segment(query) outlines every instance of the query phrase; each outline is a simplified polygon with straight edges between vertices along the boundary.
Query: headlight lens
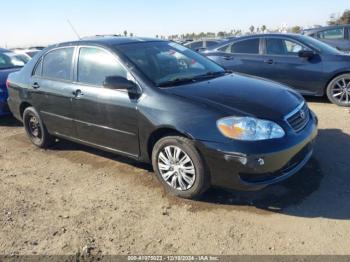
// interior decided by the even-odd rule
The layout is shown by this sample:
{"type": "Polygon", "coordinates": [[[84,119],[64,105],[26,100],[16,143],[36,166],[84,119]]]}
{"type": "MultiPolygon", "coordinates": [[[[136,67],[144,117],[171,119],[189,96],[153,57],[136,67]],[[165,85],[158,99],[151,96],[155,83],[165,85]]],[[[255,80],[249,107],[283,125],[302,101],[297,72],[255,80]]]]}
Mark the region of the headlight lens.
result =
{"type": "Polygon", "coordinates": [[[263,120],[250,117],[227,117],[217,121],[217,126],[220,131],[224,136],[232,139],[250,141],[255,141],[271,139],[280,138],[284,136],[285,134],[284,130],[277,124],[271,121],[267,120],[263,120]]]}

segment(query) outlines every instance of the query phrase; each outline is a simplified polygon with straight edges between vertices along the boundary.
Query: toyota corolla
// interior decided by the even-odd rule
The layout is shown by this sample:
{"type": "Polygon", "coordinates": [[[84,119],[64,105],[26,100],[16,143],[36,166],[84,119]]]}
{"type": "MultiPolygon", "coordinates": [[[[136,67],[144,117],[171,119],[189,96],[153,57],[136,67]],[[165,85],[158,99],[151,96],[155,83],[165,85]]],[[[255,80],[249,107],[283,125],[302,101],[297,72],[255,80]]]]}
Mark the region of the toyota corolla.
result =
{"type": "Polygon", "coordinates": [[[27,64],[21,71],[10,75],[7,82],[9,94],[8,104],[14,116],[23,121],[27,135],[33,144],[42,148],[50,146],[56,138],[65,139],[151,163],[159,180],[170,193],[186,198],[196,198],[211,186],[243,190],[257,190],[288,178],[300,170],[310,158],[313,152],[313,142],[317,134],[317,118],[307,105],[302,96],[290,89],[277,83],[227,72],[220,66],[199,54],[173,42],[141,38],[100,37],[94,39],[58,44],[44,50],[27,64]]]}

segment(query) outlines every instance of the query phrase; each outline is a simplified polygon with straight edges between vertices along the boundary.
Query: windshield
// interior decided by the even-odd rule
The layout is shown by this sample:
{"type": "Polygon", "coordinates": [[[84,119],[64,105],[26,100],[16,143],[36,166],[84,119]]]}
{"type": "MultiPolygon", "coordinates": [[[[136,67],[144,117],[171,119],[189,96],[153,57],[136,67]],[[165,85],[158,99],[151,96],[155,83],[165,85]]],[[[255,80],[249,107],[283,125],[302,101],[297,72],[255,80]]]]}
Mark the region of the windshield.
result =
{"type": "Polygon", "coordinates": [[[185,47],[172,42],[148,42],[144,43],[140,43],[115,46],[121,52],[150,80],[157,86],[162,87],[188,83],[198,81],[206,78],[215,77],[225,73],[224,69],[218,65],[212,62],[208,59],[185,47]]]}
{"type": "Polygon", "coordinates": [[[0,53],[0,69],[6,69],[19,67],[23,67],[28,61],[28,60],[24,58],[20,55],[10,52],[6,52],[4,53],[0,53]]]}
{"type": "Polygon", "coordinates": [[[335,48],[318,40],[308,36],[302,35],[300,36],[299,36],[301,40],[303,40],[306,44],[322,53],[333,54],[340,54],[340,52],[335,48]]]}

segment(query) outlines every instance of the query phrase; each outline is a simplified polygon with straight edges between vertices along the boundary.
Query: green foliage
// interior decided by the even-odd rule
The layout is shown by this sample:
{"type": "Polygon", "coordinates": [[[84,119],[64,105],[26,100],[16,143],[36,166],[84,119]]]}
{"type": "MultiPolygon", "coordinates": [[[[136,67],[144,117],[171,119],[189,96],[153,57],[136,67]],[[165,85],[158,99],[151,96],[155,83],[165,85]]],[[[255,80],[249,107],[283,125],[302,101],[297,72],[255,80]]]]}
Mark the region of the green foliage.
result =
{"type": "Polygon", "coordinates": [[[341,16],[338,16],[334,14],[332,14],[329,21],[328,20],[328,25],[337,25],[350,24],[350,10],[345,10],[341,16]]]}
{"type": "Polygon", "coordinates": [[[295,26],[291,28],[291,32],[296,33],[301,33],[302,28],[299,26],[295,26]]]}

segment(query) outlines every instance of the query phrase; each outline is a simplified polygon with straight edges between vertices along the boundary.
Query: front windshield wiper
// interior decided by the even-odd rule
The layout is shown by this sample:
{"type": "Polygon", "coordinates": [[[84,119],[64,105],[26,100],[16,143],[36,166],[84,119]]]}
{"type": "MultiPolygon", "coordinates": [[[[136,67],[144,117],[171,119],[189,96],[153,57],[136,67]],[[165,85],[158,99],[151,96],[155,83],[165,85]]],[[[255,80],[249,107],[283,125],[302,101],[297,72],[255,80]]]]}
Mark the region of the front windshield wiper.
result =
{"type": "Polygon", "coordinates": [[[158,84],[157,83],[157,87],[166,87],[178,85],[180,84],[191,83],[195,82],[195,79],[193,78],[178,78],[174,79],[167,81],[162,82],[158,84]]]}
{"type": "Polygon", "coordinates": [[[227,71],[210,71],[204,74],[200,75],[199,75],[195,77],[193,78],[197,80],[199,79],[214,78],[220,76],[221,76],[227,73],[227,71]]]}
{"type": "Polygon", "coordinates": [[[215,78],[219,76],[221,76],[227,73],[233,73],[230,71],[224,70],[222,71],[210,71],[204,74],[199,75],[191,77],[183,78],[178,78],[163,82],[162,82],[156,85],[159,87],[162,87],[173,86],[188,83],[192,83],[205,79],[211,78],[215,78]]]}

